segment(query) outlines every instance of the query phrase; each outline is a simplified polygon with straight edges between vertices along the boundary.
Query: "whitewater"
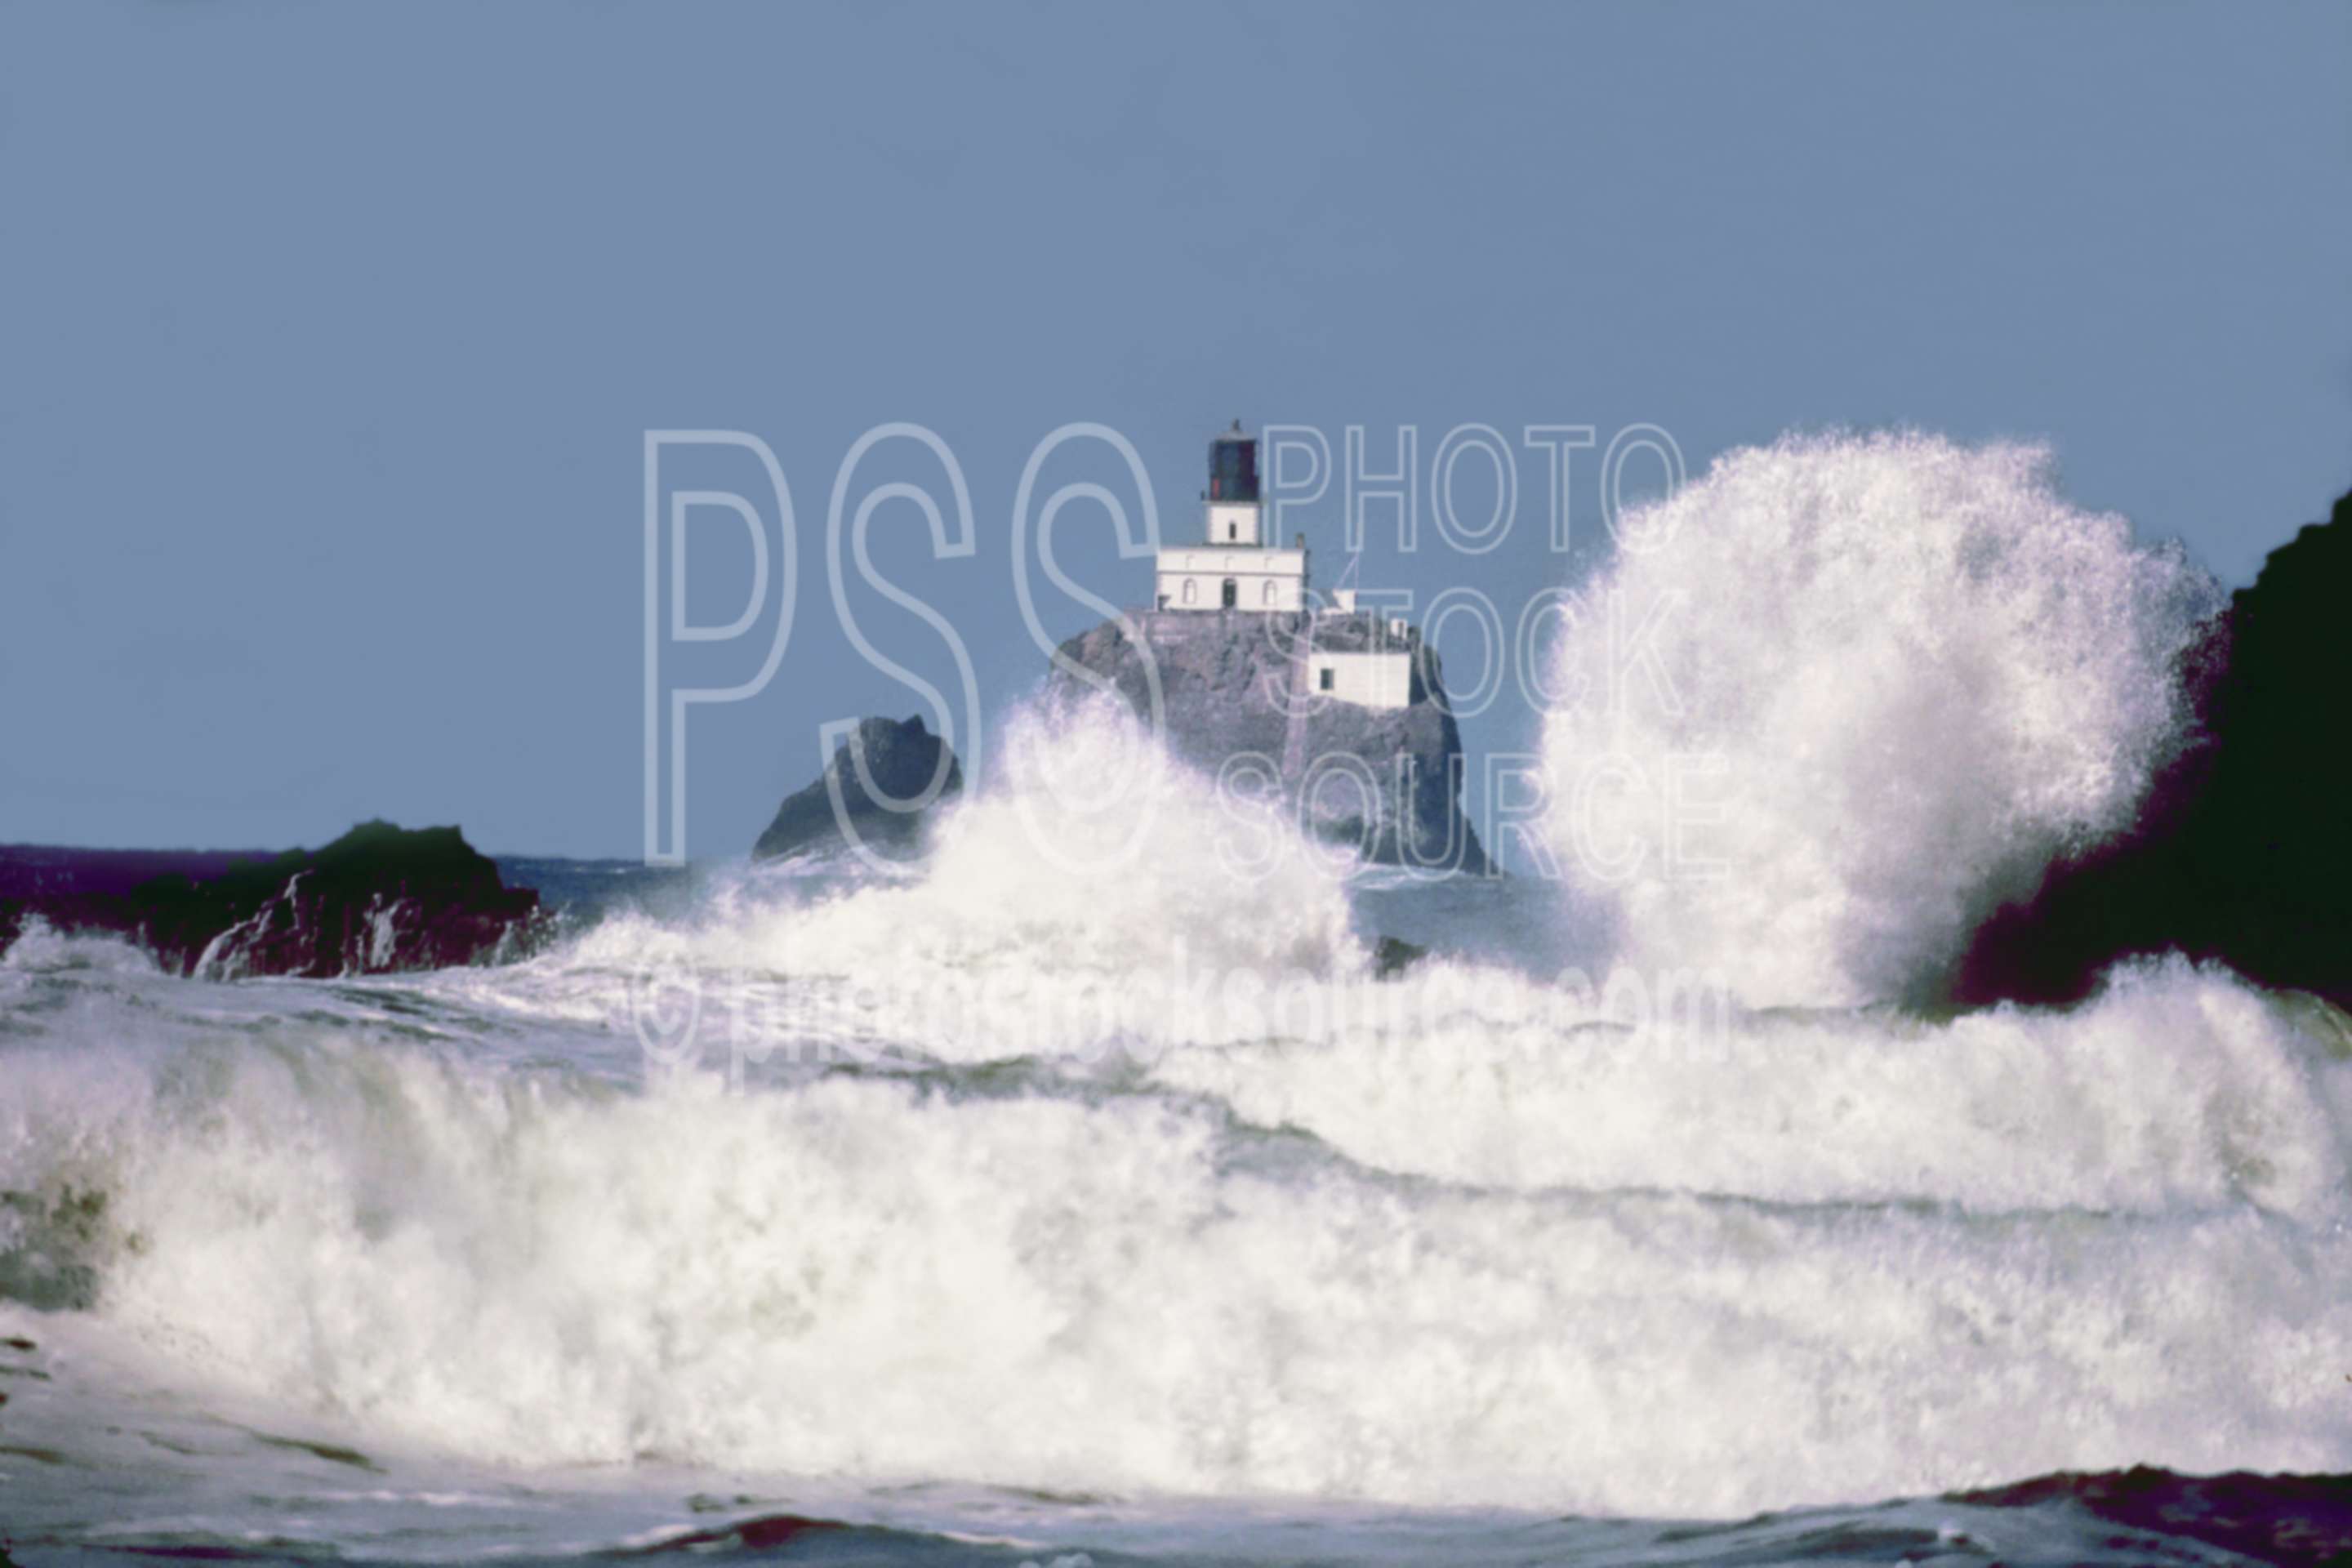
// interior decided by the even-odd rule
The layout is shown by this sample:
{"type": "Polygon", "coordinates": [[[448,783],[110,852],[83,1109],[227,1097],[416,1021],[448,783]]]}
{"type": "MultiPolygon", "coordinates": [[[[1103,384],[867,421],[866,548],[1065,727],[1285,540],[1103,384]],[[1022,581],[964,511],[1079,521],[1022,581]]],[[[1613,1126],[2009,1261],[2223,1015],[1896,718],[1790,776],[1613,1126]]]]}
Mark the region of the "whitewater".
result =
{"type": "Polygon", "coordinates": [[[604,866],[506,862],[568,910],[569,935],[526,963],[385,978],[216,984],[168,976],[121,942],[33,928],[0,964],[0,1537],[68,1555],[152,1549],[262,1558],[561,1559],[625,1547],[835,1552],[841,1561],[1527,1560],[2135,1560],[2143,1544],[2062,1505],[2008,1508],[1956,1494],[2063,1470],[2338,1471],[2352,1466],[2352,1024],[2329,1005],[2170,957],[2125,962],[2078,1007],[1954,1009],[1936,1001],[1973,925],[2063,856],[2128,825],[2155,771],[2192,739],[2173,668],[2219,601],[2201,573],[2062,497],[2046,451],[1839,434],[1728,455],[1673,500],[1633,516],[1561,638],[1545,744],[1557,877],[1425,880],[1356,868],[1264,807],[1218,798],[1118,712],[1025,710],[913,878],[839,862],[671,875],[604,866]],[[1633,665],[1611,643],[1611,599],[1636,619],[1663,605],[1633,665]],[[1685,841],[1661,791],[1676,776],[1708,781],[1685,841]],[[1377,975],[1377,934],[1433,949],[1400,976],[1377,975]]]}

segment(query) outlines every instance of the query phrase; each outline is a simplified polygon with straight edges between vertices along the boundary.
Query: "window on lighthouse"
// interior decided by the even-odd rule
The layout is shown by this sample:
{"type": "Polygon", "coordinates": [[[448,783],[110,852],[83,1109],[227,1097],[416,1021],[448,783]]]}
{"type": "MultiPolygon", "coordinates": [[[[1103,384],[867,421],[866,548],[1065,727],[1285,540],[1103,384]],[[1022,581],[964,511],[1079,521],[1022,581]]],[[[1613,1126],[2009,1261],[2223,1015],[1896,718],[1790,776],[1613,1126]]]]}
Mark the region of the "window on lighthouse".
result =
{"type": "Polygon", "coordinates": [[[1237,540],[1237,524],[1230,521],[1228,527],[1228,542],[1234,542],[1237,540]]]}
{"type": "Polygon", "coordinates": [[[1265,605],[1271,606],[1276,603],[1277,584],[1274,582],[1270,581],[1264,584],[1262,595],[1262,602],[1265,605]]]}
{"type": "Polygon", "coordinates": [[[1189,579],[1183,584],[1182,595],[1182,602],[1188,605],[1197,601],[1197,583],[1189,579]]]}

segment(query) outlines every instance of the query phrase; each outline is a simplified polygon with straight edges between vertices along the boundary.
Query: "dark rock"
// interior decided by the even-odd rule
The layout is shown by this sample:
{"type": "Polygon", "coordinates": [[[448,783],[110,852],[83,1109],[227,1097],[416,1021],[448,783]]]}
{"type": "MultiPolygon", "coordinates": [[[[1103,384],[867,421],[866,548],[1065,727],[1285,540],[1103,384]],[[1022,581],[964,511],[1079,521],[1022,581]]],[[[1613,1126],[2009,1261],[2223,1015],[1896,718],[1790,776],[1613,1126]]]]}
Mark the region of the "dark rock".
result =
{"type": "Polygon", "coordinates": [[[961,793],[961,765],[946,742],[928,732],[920,714],[898,723],[883,718],[864,718],[838,748],[818,778],[784,800],[772,822],[754,845],[752,858],[763,860],[841,847],[848,842],[844,827],[872,851],[894,861],[918,858],[931,812],[961,793]],[[864,755],[865,768],[859,769],[853,747],[864,755]]]}
{"type": "Polygon", "coordinates": [[[1049,685],[1064,696],[1113,690],[1149,722],[1152,716],[1150,670],[1157,673],[1166,742],[1174,754],[1213,778],[1235,757],[1257,756],[1309,832],[1357,847],[1374,863],[1484,874],[1491,868],[1458,800],[1465,764],[1458,728],[1447,702],[1437,655],[1412,631],[1400,643],[1414,662],[1410,702],[1400,709],[1376,709],[1310,695],[1295,718],[1292,699],[1308,647],[1356,650],[1390,636],[1369,616],[1323,616],[1243,612],[1139,612],[1129,617],[1139,635],[1132,639],[1118,620],[1106,622],[1060,646],[1049,685]]]}
{"type": "Polygon", "coordinates": [[[1372,956],[1374,978],[1386,980],[1401,973],[1429,954],[1429,948],[1390,936],[1381,936],[1377,941],[1372,956]]]}
{"type": "Polygon", "coordinates": [[[883,1536],[884,1532],[828,1519],[786,1513],[774,1513],[744,1519],[716,1529],[690,1531],[668,1537],[653,1545],[638,1549],[639,1554],[714,1551],[768,1552],[793,1545],[814,1535],[837,1534],[883,1536]]]}
{"type": "Polygon", "coordinates": [[[255,857],[126,852],[11,851],[0,884],[0,920],[18,925],[37,915],[62,930],[107,931],[129,937],[169,970],[215,979],[274,973],[320,978],[467,965],[520,956],[543,935],[548,921],[534,890],[504,888],[494,863],[470,847],[456,826],[408,831],[379,820],[362,825],[321,849],[255,857]]]}
{"type": "Polygon", "coordinates": [[[2104,967],[2121,955],[2174,951],[2221,962],[2266,986],[2301,988],[2352,1004],[2352,788],[2347,788],[2347,692],[2352,692],[2352,640],[2344,634],[2352,601],[2352,494],[2336,502],[2330,522],[2312,525],[2271,555],[2255,584],[2238,592],[2207,643],[2186,661],[2181,675],[2207,737],[2160,777],[2135,830],[2093,853],[2053,868],[2032,900],[2002,910],[1975,934],[1956,986],[1960,1001],[2066,1002],[2087,994],[2104,967]]]}
{"type": "Polygon", "coordinates": [[[2144,1467],[2118,1472],[2062,1473],[1986,1490],[1948,1494],[1952,1501],[1987,1507],[2027,1508],[2068,1502],[2107,1522],[2167,1537],[2200,1541],[2259,1562],[2276,1563],[2340,1563],[2352,1557],[2352,1477],[2318,1475],[2261,1475],[2241,1472],[2198,1478],[2144,1467]]]}

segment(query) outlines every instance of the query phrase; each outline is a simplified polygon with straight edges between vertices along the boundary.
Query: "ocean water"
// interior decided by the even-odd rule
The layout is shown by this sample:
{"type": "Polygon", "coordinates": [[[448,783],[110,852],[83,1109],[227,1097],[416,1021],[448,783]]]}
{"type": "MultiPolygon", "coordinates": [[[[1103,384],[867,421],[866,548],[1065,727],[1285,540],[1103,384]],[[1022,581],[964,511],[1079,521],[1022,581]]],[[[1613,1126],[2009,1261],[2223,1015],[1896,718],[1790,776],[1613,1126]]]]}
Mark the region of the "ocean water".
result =
{"type": "Polygon", "coordinates": [[[1554,818],[1555,877],[1428,881],[1348,864],[1261,805],[1220,799],[1112,713],[1024,711],[916,876],[839,858],[784,868],[504,862],[566,910],[562,939],[527,963],[383,978],[207,984],[165,975],[121,942],[36,928],[0,958],[0,1536],[21,1563],[131,1557],[547,1562],[674,1552],[847,1563],[2210,1562],[2323,1557],[2352,1542],[2341,1490],[2181,1477],[2352,1468],[2352,1023],[2326,1005],[2172,959],[2127,963],[2077,1008],[1948,1011],[1925,1001],[1977,915],[2053,855],[2126,821],[2149,771],[2184,739],[2167,670],[2211,597],[2186,565],[2059,501],[2035,454],[1880,437],[1788,444],[1720,464],[1595,590],[1689,593],[1710,609],[1649,645],[1682,690],[1657,713],[1560,705],[1548,746],[1566,801],[1585,758],[1612,755],[1617,790],[1554,818]],[[1723,786],[1696,831],[1713,864],[1620,874],[1611,857],[1657,820],[1639,789],[1690,754],[1723,786]],[[1378,977],[1377,935],[1433,948],[1402,976],[1378,977]],[[1773,616],[1743,597],[1768,566],[1780,584],[1773,616]],[[2125,1481],[2014,1483],[2137,1467],[2125,1481]]]}

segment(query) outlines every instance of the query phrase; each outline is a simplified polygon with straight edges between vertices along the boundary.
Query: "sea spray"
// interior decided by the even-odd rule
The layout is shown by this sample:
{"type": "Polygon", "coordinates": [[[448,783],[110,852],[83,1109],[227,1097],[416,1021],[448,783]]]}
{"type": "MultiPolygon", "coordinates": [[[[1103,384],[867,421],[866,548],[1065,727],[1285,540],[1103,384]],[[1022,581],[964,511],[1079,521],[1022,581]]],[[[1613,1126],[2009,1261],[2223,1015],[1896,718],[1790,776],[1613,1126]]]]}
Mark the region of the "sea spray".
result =
{"type": "Polygon", "coordinates": [[[158,967],[151,954],[116,933],[91,933],[58,931],[39,914],[31,917],[11,941],[0,945],[0,976],[25,975],[74,969],[102,969],[131,973],[156,973],[158,967]]]}
{"type": "Polygon", "coordinates": [[[2142,547],[2121,517],[2082,511],[2058,494],[2051,452],[2035,446],[1965,447],[1934,436],[1902,434],[1805,436],[1727,454],[1680,494],[1622,518],[1615,563],[1576,600],[1558,647],[1543,749],[1550,793],[1549,842],[1561,876],[1618,906],[1627,963],[1718,969],[1750,1004],[1849,1004],[1933,994],[1970,930],[2001,900],[2028,892],[2045,864],[2126,826],[2155,770],[2182,742],[2188,720],[2174,666],[2219,595],[2177,549],[2142,547]]]}
{"type": "Polygon", "coordinates": [[[683,971],[726,990],[721,1007],[757,1010],[761,1029],[782,1038],[866,1033],[953,1060],[1065,1054],[1210,1034],[1261,1037],[1282,1018],[1285,995],[1319,999],[1332,980],[1370,978],[1364,944],[1351,932],[1344,858],[1304,837],[1276,803],[1224,791],[1177,761],[1118,703],[1097,699],[1025,707],[1007,724],[991,779],[940,818],[933,853],[913,877],[866,879],[807,900],[789,883],[737,882],[688,927],[635,917],[612,921],[513,982],[492,977],[485,987],[530,987],[552,973],[586,973],[605,985],[653,964],[683,971]],[[763,985],[789,978],[789,994],[763,985]]]}

